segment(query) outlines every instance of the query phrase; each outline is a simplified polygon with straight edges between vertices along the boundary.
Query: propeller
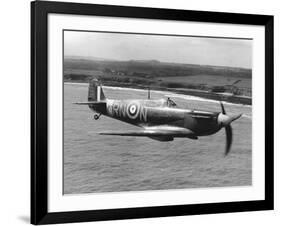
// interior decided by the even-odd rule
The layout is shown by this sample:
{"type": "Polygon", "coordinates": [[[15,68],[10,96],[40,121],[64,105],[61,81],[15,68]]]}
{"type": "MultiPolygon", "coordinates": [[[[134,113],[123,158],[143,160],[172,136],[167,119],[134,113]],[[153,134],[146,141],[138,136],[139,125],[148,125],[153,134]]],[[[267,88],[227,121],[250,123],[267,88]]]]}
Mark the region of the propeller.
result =
{"type": "Polygon", "coordinates": [[[232,122],[236,120],[241,117],[242,114],[231,115],[227,115],[223,104],[224,103],[220,102],[221,109],[221,113],[218,116],[218,122],[220,126],[225,128],[226,136],[226,140],[225,157],[230,151],[230,150],[232,142],[232,136],[233,138],[231,123],[232,122]]]}
{"type": "Polygon", "coordinates": [[[221,101],[220,103],[222,111],[222,113],[226,115],[225,109],[223,103],[221,101]]]}
{"type": "Polygon", "coordinates": [[[231,147],[232,141],[232,136],[233,138],[232,132],[232,128],[230,125],[225,127],[226,137],[226,143],[225,156],[228,155],[229,152],[231,147]]]}

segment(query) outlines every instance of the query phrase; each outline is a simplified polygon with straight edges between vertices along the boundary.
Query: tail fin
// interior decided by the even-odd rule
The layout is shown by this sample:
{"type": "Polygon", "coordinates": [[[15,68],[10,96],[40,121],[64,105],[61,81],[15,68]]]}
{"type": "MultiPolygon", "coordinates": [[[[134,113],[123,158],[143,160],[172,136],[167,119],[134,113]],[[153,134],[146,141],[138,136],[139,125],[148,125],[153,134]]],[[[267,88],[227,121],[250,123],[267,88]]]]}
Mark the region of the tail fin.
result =
{"type": "Polygon", "coordinates": [[[106,99],[102,89],[101,83],[96,79],[92,79],[89,84],[88,97],[88,101],[101,101],[106,99]]]}

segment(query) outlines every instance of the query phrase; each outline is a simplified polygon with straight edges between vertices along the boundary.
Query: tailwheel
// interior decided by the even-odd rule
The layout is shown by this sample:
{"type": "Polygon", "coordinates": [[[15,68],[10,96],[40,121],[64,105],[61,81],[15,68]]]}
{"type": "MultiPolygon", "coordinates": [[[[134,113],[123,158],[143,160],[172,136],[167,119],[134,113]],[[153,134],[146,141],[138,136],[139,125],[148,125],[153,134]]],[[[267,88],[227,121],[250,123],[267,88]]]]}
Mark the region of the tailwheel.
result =
{"type": "Polygon", "coordinates": [[[95,114],[94,117],[95,120],[98,120],[100,118],[101,114],[95,114]]]}

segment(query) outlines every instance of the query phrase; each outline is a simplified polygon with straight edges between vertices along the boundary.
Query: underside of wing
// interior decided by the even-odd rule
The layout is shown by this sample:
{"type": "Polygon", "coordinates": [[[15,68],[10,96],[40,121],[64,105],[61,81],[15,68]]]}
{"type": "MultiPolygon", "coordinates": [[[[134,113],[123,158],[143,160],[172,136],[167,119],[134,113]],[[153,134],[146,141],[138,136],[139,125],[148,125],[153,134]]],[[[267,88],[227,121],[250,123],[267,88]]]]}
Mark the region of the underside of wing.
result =
{"type": "Polygon", "coordinates": [[[173,137],[171,138],[178,137],[186,137],[192,139],[197,139],[197,137],[194,132],[188,129],[178,127],[164,126],[166,127],[160,126],[152,126],[154,127],[149,127],[141,130],[133,131],[118,131],[102,132],[98,134],[103,135],[109,135],[124,136],[128,136],[147,137],[153,138],[158,137],[173,137]]]}

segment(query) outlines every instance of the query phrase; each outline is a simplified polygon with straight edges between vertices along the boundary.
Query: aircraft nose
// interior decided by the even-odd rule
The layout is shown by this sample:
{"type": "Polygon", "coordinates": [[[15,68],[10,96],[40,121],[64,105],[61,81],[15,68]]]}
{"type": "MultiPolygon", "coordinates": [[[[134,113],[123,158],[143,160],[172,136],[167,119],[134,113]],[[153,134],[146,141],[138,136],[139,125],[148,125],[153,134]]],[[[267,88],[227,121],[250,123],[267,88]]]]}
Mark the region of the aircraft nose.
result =
{"type": "Polygon", "coordinates": [[[236,120],[241,117],[242,114],[227,115],[222,113],[221,112],[218,116],[218,124],[224,127],[228,126],[229,124],[230,126],[230,123],[236,120]]]}

